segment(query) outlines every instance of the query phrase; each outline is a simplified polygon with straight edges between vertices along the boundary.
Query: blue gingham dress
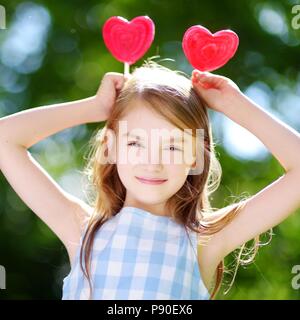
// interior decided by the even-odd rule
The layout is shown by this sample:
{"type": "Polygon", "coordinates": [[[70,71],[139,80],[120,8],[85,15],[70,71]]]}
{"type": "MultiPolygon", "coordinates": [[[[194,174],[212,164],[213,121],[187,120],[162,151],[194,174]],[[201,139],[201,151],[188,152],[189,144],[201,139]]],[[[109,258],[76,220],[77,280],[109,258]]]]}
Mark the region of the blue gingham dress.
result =
{"type": "MultiPolygon", "coordinates": [[[[93,288],[93,300],[128,300],[132,299],[147,300],[171,299],[186,300],[209,300],[209,293],[203,283],[199,270],[197,258],[197,233],[174,221],[172,217],[154,215],[148,211],[139,208],[126,206],[121,209],[119,213],[108,220],[97,230],[92,251],[91,270],[91,276],[93,288]],[[187,232],[190,236],[191,242],[188,237],[187,232]]],[[[88,282],[81,270],[79,260],[80,248],[82,241],[82,236],[77,251],[73,267],[70,272],[63,280],[63,293],[62,300],[89,300],[89,287],[88,282]]]]}

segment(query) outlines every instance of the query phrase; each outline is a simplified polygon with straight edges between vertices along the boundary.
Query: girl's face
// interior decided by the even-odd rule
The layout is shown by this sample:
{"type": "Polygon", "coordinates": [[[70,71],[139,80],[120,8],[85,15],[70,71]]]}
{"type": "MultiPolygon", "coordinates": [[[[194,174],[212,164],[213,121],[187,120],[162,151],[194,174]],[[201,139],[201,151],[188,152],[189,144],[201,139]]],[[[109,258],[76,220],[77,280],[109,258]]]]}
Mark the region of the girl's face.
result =
{"type": "Polygon", "coordinates": [[[120,178],[127,191],[124,206],[136,206],[161,215],[170,215],[164,212],[164,208],[165,202],[181,188],[187,177],[189,170],[194,162],[193,151],[193,139],[189,132],[180,130],[167,121],[158,114],[146,107],[145,102],[136,101],[132,101],[133,107],[118,123],[118,132],[116,138],[117,143],[116,150],[117,157],[116,161],[117,169],[120,178]],[[150,184],[144,182],[137,178],[160,179],[166,180],[162,183],[158,184],[150,184]]]}

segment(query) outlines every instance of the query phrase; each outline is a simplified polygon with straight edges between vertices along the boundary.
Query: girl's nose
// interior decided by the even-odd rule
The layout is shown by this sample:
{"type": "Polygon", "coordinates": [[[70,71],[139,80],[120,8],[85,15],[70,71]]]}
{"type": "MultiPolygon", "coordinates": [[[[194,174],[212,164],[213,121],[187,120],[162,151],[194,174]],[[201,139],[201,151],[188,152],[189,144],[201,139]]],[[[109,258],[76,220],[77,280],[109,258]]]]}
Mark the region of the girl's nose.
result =
{"type": "Polygon", "coordinates": [[[148,159],[147,164],[152,165],[158,165],[162,164],[162,150],[161,152],[160,148],[156,148],[152,147],[153,148],[149,148],[148,157],[148,159]]]}

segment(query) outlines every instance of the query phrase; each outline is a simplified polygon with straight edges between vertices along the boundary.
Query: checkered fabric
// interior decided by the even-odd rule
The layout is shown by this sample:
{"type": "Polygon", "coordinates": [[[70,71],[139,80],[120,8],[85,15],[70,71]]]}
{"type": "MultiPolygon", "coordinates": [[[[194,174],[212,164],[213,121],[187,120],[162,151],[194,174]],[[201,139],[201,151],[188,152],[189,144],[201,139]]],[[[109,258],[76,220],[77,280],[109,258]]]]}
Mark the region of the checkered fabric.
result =
{"type": "MultiPolygon", "coordinates": [[[[174,221],[172,217],[158,216],[139,208],[126,206],[121,209],[119,213],[104,223],[96,233],[92,252],[91,269],[91,276],[93,288],[93,300],[128,300],[132,299],[147,300],[168,300],[172,299],[185,300],[198,300],[209,299],[209,294],[201,278],[197,260],[197,234],[191,230],[174,221]]],[[[63,280],[63,295],[62,300],[85,300],[89,298],[89,289],[88,282],[81,271],[79,260],[80,246],[82,242],[81,238],[72,270],[63,280]]]]}

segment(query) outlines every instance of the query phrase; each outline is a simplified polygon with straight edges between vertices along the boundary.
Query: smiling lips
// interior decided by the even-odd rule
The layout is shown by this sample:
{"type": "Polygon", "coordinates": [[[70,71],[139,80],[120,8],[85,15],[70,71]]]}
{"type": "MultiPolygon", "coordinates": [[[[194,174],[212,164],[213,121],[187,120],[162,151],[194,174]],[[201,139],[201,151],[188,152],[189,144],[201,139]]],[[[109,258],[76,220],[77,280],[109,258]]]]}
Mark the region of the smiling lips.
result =
{"type": "Polygon", "coordinates": [[[166,179],[154,179],[139,177],[135,177],[142,183],[155,185],[164,183],[164,182],[168,180],[166,179]]]}

